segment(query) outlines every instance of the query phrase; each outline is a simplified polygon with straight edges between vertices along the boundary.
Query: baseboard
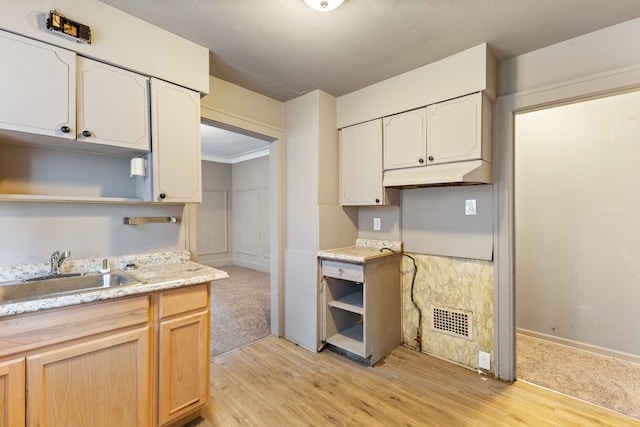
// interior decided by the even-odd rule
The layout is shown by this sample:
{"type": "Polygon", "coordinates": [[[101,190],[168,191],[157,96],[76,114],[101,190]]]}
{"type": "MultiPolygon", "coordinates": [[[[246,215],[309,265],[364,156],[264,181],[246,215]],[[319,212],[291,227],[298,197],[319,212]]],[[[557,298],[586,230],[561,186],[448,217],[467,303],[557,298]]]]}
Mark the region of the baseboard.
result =
{"type": "Polygon", "coordinates": [[[602,355],[619,359],[638,364],[640,364],[640,356],[629,353],[618,351],[581,342],[546,334],[520,328],[517,328],[517,333],[526,336],[552,342],[569,347],[591,352],[602,355]]]}
{"type": "Polygon", "coordinates": [[[248,268],[268,273],[270,272],[270,266],[268,265],[263,265],[246,261],[235,259],[232,264],[235,265],[242,267],[248,268]]]}

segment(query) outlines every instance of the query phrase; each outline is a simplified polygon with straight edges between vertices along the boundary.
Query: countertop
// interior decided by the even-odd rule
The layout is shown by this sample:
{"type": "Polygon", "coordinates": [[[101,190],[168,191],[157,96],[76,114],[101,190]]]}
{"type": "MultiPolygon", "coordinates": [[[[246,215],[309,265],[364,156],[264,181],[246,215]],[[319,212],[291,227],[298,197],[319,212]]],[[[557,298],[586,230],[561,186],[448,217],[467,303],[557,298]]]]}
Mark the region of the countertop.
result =
{"type": "MultiPolygon", "coordinates": [[[[22,301],[16,301],[0,302],[0,317],[74,305],[151,292],[159,291],[228,278],[227,272],[189,261],[189,253],[180,251],[166,253],[110,258],[109,263],[110,268],[122,268],[126,263],[134,262],[136,267],[125,272],[144,283],[138,284],[126,285],[94,290],[89,290],[71,294],[57,295],[22,301]]],[[[0,267],[0,280],[4,281],[13,280],[20,280],[21,278],[41,274],[42,264],[37,264],[21,266],[0,267]],[[13,274],[8,273],[8,268],[13,274]]],[[[69,263],[69,267],[64,272],[98,271],[97,265],[101,265],[101,259],[78,260],[69,263]]],[[[29,282],[20,286],[30,286],[29,282]]]]}
{"type": "Polygon", "coordinates": [[[351,246],[327,250],[319,251],[317,256],[322,259],[340,261],[359,264],[365,263],[373,259],[390,255],[402,251],[402,242],[398,241],[377,240],[369,239],[357,239],[355,246],[351,246]],[[385,248],[392,250],[382,249],[385,248]]]}

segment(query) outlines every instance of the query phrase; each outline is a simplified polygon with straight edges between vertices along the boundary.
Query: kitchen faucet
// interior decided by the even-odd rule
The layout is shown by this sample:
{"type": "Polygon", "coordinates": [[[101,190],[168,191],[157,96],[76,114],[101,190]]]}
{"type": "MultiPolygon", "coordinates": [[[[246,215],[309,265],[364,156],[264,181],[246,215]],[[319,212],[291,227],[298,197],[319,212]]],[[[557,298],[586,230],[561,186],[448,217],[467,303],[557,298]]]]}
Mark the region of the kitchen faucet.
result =
{"type": "Polygon", "coordinates": [[[71,252],[67,250],[62,252],[58,251],[53,252],[51,256],[51,261],[50,274],[56,275],[61,274],[61,266],[65,259],[71,256],[71,252]]]}

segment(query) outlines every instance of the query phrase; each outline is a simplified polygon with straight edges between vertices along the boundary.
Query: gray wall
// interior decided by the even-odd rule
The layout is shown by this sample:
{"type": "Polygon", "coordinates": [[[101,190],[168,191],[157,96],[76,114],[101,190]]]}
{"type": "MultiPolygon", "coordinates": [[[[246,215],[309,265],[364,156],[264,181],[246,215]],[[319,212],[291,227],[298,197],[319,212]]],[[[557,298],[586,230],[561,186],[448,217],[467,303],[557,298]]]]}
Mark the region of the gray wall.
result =
{"type": "Polygon", "coordinates": [[[123,225],[123,216],[173,216],[182,217],[184,206],[123,204],[11,202],[0,202],[0,265],[6,266],[24,264],[47,262],[54,250],[71,250],[72,258],[105,257],[131,254],[183,250],[186,246],[183,223],[175,224],[160,223],[140,225],[123,225]]]}
{"type": "Polygon", "coordinates": [[[640,231],[637,214],[640,210],[639,187],[637,176],[640,150],[640,92],[636,92],[523,114],[516,117],[515,200],[517,327],[534,332],[640,356],[640,323],[636,321],[637,303],[640,298],[640,247],[637,242],[640,231]]]}
{"type": "Polygon", "coordinates": [[[117,203],[108,198],[136,198],[137,178],[129,176],[129,158],[50,149],[24,145],[3,144],[0,138],[0,194],[30,195],[37,198],[50,197],[74,198],[96,200],[102,203],[52,201],[48,202],[34,202],[0,201],[0,264],[6,266],[11,265],[47,262],[53,250],[70,250],[73,258],[104,257],[140,253],[185,250],[187,246],[184,222],[173,224],[160,223],[131,226],[123,224],[123,217],[148,216],[175,216],[183,219],[184,206],[151,204],[117,203]]]}

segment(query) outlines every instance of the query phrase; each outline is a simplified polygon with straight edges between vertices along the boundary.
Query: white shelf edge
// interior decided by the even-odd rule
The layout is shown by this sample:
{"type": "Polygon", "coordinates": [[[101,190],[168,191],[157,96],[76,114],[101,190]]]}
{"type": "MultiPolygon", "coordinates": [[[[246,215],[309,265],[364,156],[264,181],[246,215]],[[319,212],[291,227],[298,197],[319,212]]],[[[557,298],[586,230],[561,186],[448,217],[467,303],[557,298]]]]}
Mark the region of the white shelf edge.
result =
{"type": "Polygon", "coordinates": [[[363,326],[359,324],[356,324],[339,333],[328,338],[326,342],[330,344],[352,353],[361,357],[365,357],[364,352],[363,326]]]}
{"type": "Polygon", "coordinates": [[[68,196],[46,195],[9,194],[0,194],[0,201],[4,201],[13,202],[17,201],[40,202],[73,202],[96,203],[143,203],[142,199],[133,198],[113,197],[87,196],[68,196]]]}
{"type": "Polygon", "coordinates": [[[363,303],[363,291],[357,291],[336,300],[331,301],[327,303],[329,306],[362,315],[364,314],[363,303]]]}

